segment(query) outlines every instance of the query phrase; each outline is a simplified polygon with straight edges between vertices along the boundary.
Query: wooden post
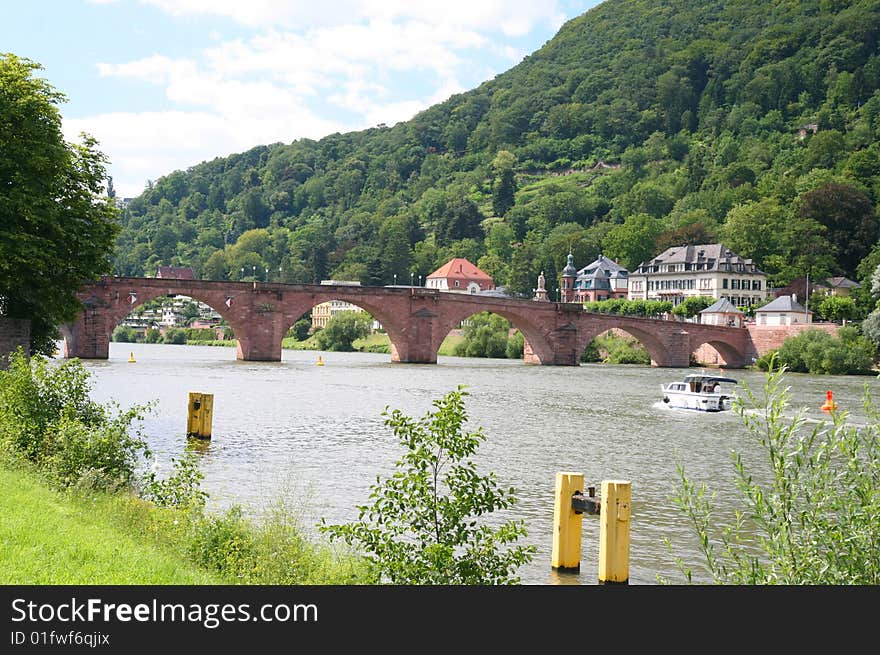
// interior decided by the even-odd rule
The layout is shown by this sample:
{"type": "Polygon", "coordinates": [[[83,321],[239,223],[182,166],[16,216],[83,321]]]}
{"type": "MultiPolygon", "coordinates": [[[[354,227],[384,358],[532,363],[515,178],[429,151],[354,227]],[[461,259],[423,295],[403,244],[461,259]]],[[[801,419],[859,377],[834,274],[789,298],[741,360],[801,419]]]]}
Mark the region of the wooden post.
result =
{"type": "Polygon", "coordinates": [[[629,481],[612,481],[602,481],[601,488],[601,498],[599,560],[598,572],[599,584],[628,584],[629,572],[630,526],[631,485],[629,481]]]}
{"type": "Polygon", "coordinates": [[[573,511],[571,499],[574,493],[583,490],[584,477],[583,473],[557,472],[556,477],[554,511],[554,528],[552,544],[552,568],[564,571],[578,571],[580,567],[581,549],[582,515],[573,511]]]}
{"type": "Polygon", "coordinates": [[[212,424],[213,394],[208,394],[196,392],[189,392],[188,416],[187,429],[187,437],[195,437],[205,439],[210,439],[212,434],[212,424]]]}

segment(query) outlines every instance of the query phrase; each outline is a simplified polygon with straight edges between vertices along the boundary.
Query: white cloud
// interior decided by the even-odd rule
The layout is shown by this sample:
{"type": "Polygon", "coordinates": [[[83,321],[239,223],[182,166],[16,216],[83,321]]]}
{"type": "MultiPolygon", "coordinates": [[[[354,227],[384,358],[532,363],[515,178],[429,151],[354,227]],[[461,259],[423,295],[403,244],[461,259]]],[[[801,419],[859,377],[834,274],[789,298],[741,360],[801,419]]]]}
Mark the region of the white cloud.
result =
{"type": "Polygon", "coordinates": [[[71,135],[83,129],[97,138],[110,158],[115,185],[121,195],[138,195],[147,181],[208,159],[242,151],[259,144],[290,141],[403,121],[453,94],[465,91],[459,79],[488,79],[502,71],[494,66],[517,63],[525,54],[506,40],[529,32],[539,25],[559,26],[563,20],[557,0],[346,0],[323,3],[277,0],[139,0],[170,15],[224,17],[246,27],[242,36],[225,42],[217,29],[208,34],[211,46],[177,60],[161,53],[128,62],[98,63],[99,75],[136,80],[163,87],[169,109],[147,113],[118,112],[64,122],[71,135]],[[485,52],[487,57],[474,59],[473,52],[485,52]]]}
{"type": "Polygon", "coordinates": [[[278,114],[258,120],[243,120],[241,115],[198,112],[167,111],[163,112],[128,113],[122,112],[103,114],[82,119],[64,119],[65,139],[77,142],[79,133],[86,132],[99,140],[98,149],[110,158],[108,167],[118,194],[124,197],[136,196],[143,191],[148,179],[155,180],[176,170],[185,169],[204,161],[247,150],[257,145],[291,141],[297,138],[319,138],[340,129],[338,124],[324,120],[305,111],[293,111],[285,115],[278,114]]]}
{"type": "Polygon", "coordinates": [[[529,32],[537,23],[557,27],[565,20],[556,0],[422,0],[335,0],[331,2],[315,2],[311,0],[165,0],[140,0],[144,4],[151,5],[171,15],[212,15],[228,18],[245,26],[254,27],[280,26],[288,28],[367,22],[374,19],[424,22],[434,25],[446,25],[469,30],[499,31],[509,36],[520,36],[529,32]]]}

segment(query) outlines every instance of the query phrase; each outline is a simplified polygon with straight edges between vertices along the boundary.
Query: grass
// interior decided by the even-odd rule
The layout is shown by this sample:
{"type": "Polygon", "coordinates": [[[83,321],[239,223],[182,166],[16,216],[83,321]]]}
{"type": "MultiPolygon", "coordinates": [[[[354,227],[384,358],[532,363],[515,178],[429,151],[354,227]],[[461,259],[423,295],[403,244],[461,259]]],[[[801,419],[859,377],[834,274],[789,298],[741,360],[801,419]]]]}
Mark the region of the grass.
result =
{"type": "Polygon", "coordinates": [[[100,493],[86,494],[64,493],[50,489],[32,472],[2,464],[0,468],[0,584],[147,584],[152,585],[219,584],[222,580],[160,547],[149,535],[140,534],[121,525],[120,518],[127,513],[137,514],[143,502],[129,495],[100,493]]]}

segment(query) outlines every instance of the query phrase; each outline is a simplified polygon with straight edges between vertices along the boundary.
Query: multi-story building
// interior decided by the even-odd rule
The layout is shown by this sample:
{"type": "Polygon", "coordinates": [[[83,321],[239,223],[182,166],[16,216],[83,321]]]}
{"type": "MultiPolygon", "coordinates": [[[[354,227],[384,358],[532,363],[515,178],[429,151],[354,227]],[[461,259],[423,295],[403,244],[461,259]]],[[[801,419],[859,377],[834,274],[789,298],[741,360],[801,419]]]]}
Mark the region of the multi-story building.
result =
{"type": "Polygon", "coordinates": [[[614,261],[600,254],[596,260],[579,270],[575,270],[572,253],[569,253],[567,263],[562,275],[562,302],[582,302],[599,301],[627,297],[629,272],[614,261]]]}
{"type": "Polygon", "coordinates": [[[641,263],[635,271],[630,272],[628,298],[632,300],[667,300],[678,306],[686,297],[703,296],[728,300],[735,306],[749,306],[763,302],[768,297],[767,278],[751,259],[744,259],[720,243],[701,245],[673,246],[650,260],[641,263]]]}

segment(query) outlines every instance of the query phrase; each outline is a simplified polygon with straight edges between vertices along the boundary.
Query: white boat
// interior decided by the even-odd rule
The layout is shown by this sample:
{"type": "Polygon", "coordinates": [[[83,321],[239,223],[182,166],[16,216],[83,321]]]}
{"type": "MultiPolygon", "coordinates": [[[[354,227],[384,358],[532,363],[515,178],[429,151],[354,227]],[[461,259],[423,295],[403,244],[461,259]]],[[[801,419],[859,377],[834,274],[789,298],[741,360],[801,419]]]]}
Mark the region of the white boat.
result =
{"type": "Polygon", "coordinates": [[[713,412],[725,411],[731,409],[732,405],[733,392],[729,386],[737,384],[737,380],[722,376],[703,373],[686,375],[683,381],[661,384],[663,402],[674,408],[713,412]]]}

